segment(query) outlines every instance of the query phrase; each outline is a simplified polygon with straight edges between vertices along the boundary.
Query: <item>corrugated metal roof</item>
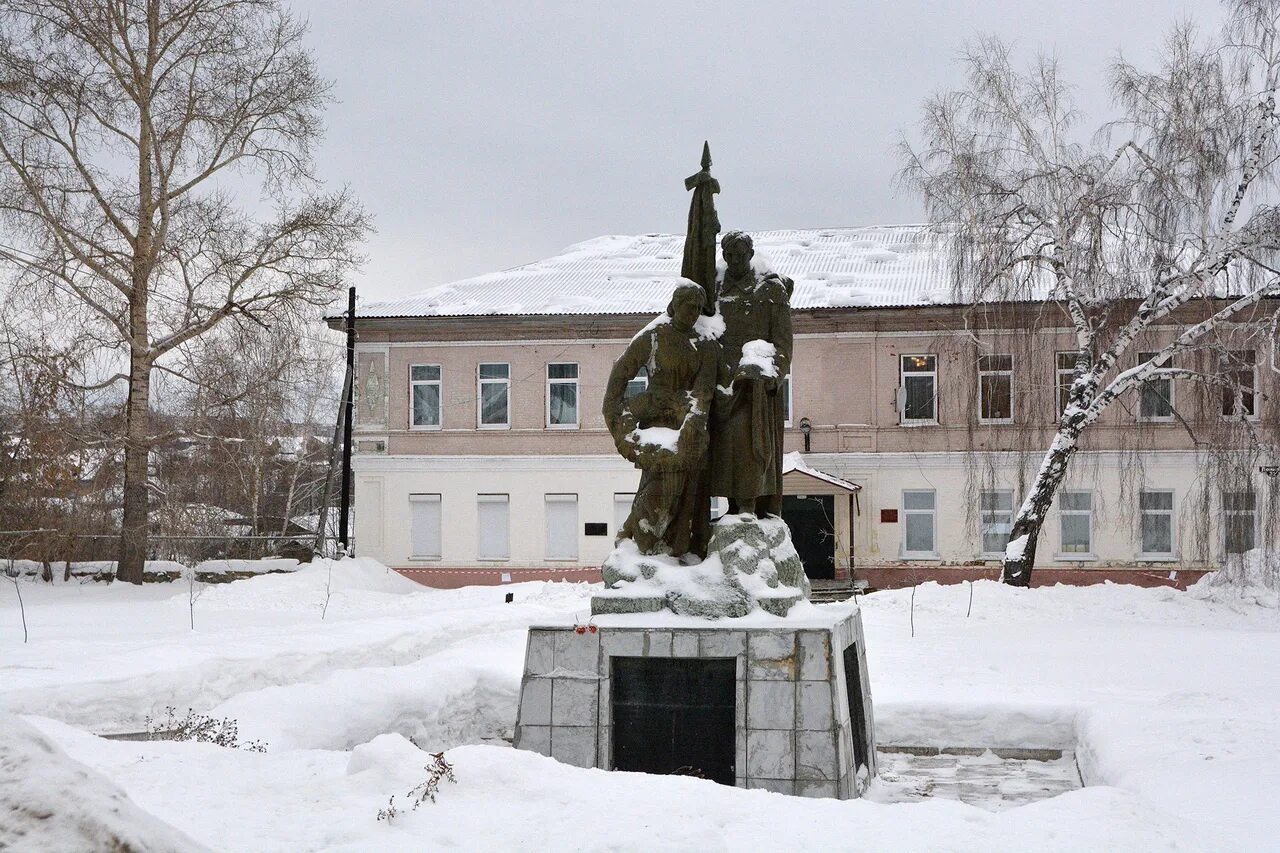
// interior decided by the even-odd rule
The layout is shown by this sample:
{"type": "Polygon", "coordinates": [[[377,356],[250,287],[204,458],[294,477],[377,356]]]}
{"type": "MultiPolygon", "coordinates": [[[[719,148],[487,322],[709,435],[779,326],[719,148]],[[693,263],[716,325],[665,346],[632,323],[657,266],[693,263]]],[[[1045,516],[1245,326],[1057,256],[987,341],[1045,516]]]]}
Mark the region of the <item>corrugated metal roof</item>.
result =
{"type": "MultiPolygon", "coordinates": [[[[663,310],[679,277],[684,236],[651,234],[638,236],[606,236],[578,244],[551,258],[510,269],[437,286],[405,298],[360,306],[358,317],[653,313],[663,310]]],[[[794,309],[900,306],[953,302],[943,251],[923,225],[884,226],[752,232],[757,261],[795,279],[796,287],[791,304],[794,309]]]]}

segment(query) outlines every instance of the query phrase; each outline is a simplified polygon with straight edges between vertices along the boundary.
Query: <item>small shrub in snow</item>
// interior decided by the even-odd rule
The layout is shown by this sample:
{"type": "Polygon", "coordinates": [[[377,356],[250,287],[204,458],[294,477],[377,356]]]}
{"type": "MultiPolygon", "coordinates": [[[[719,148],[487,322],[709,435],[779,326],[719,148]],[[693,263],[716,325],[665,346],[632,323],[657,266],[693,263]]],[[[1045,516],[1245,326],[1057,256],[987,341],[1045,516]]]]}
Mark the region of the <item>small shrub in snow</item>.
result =
{"type": "MultiPolygon", "coordinates": [[[[443,752],[431,754],[432,762],[424,767],[428,774],[427,779],[413,788],[405,795],[412,801],[414,810],[429,799],[434,804],[442,780],[446,779],[452,783],[457,782],[452,765],[446,760],[443,752]]],[[[388,807],[379,810],[377,817],[379,821],[385,820],[390,822],[402,812],[394,804],[394,795],[388,799],[388,807]]]]}
{"type": "Polygon", "coordinates": [[[255,752],[265,752],[267,745],[259,740],[240,742],[238,731],[238,722],[231,718],[217,719],[196,713],[189,708],[185,716],[179,718],[173,706],[165,706],[166,717],[154,719],[148,715],[145,719],[145,728],[153,740],[189,741],[214,744],[222,747],[242,749],[255,752]]]}

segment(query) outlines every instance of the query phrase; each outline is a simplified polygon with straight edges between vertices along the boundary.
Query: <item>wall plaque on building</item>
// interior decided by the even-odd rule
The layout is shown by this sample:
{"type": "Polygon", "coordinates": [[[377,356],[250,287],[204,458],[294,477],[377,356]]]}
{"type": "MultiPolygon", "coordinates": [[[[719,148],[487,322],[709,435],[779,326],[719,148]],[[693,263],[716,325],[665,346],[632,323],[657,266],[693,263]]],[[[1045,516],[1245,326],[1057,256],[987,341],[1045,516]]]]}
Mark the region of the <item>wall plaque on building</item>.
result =
{"type": "Polygon", "coordinates": [[[880,519],[881,523],[894,523],[898,522],[898,509],[881,509],[880,514],[880,519]]]}

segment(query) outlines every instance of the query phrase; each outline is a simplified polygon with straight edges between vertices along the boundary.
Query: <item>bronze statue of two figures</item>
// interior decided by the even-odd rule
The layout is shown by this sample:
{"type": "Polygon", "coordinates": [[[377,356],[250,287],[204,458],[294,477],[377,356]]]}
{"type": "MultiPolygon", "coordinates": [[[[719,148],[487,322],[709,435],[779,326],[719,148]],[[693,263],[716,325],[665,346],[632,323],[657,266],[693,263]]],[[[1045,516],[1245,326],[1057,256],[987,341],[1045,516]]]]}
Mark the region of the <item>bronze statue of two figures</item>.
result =
{"type": "MultiPolygon", "coordinates": [[[[789,374],[793,340],[790,316],[791,280],[754,264],[752,239],[744,233],[731,230],[720,241],[724,267],[715,265],[715,239],[719,226],[711,196],[720,188],[709,174],[710,156],[704,147],[703,169],[685,183],[694,193],[682,272],[685,279],[675,287],[668,308],[633,339],[612,369],[603,403],[603,415],[620,454],[643,471],[631,513],[618,535],[618,547],[605,566],[605,583],[615,589],[633,580],[653,580],[656,569],[643,572],[623,566],[627,554],[693,566],[705,560],[712,545],[711,496],[728,498],[729,513],[722,523],[755,523],[764,538],[784,539],[787,556],[794,553],[781,516],[784,380],[789,374]]],[[[789,578],[793,587],[803,584],[802,578],[789,578]]]]}

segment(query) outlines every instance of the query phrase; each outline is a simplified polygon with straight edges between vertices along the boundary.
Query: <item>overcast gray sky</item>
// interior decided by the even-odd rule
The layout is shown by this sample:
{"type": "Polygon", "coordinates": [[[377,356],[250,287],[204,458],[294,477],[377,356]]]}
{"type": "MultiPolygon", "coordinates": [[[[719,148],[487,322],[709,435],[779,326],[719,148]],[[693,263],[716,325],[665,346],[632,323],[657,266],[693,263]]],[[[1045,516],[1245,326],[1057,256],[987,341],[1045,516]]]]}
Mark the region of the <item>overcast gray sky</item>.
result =
{"type": "Polygon", "coordinates": [[[688,203],[682,179],[697,170],[703,138],[709,139],[722,192],[717,201],[724,227],[748,229],[886,224],[921,220],[920,204],[893,187],[896,135],[916,124],[923,98],[957,78],[957,50],[980,32],[1014,39],[1028,57],[1041,48],[1059,56],[1088,116],[1103,116],[1107,108],[1104,68],[1120,48],[1130,59],[1148,60],[1171,22],[1188,16],[1213,28],[1221,16],[1215,0],[915,0],[794,3],[725,2],[529,3],[293,0],[312,25],[310,40],[324,74],[335,81],[338,103],[331,107],[319,167],[327,182],[349,183],[376,218],[377,232],[368,245],[369,262],[356,282],[364,300],[393,298],[452,280],[539,259],[579,241],[610,233],[683,232],[688,203]]]}

